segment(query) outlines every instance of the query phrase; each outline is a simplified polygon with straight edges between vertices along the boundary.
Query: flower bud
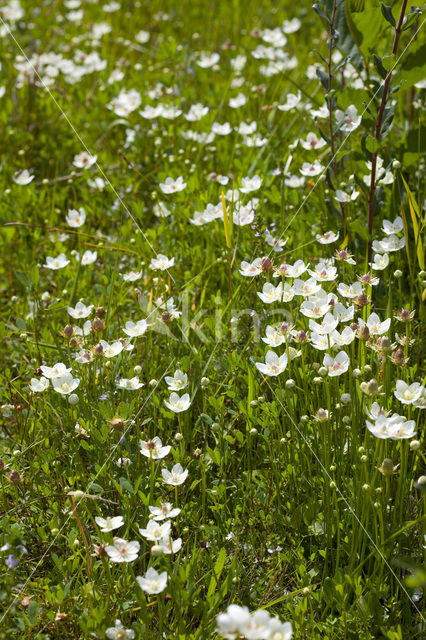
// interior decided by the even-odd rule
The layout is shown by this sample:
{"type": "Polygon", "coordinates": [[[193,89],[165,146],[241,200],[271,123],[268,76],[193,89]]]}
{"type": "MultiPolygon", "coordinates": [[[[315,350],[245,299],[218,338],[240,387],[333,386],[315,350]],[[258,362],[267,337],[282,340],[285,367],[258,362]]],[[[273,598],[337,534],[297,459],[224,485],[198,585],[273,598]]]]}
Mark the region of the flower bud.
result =
{"type": "Polygon", "coordinates": [[[356,368],[355,368],[352,373],[354,378],[358,378],[362,376],[362,373],[360,369],[356,368]]]}
{"type": "Polygon", "coordinates": [[[258,434],[258,432],[256,428],[252,428],[251,430],[250,428],[250,435],[254,436],[258,434]]]}
{"type": "Polygon", "coordinates": [[[70,338],[73,336],[74,332],[73,326],[69,324],[65,326],[62,333],[63,333],[64,337],[70,338]]]}
{"type": "Polygon", "coordinates": [[[397,269],[396,271],[395,269],[393,276],[397,279],[401,278],[403,274],[401,270],[397,269]]]}
{"type": "Polygon", "coordinates": [[[136,365],[133,370],[135,374],[136,375],[140,375],[142,371],[142,367],[140,365],[136,365]]]}
{"type": "Polygon", "coordinates": [[[285,384],[285,388],[289,390],[291,390],[295,388],[296,386],[296,384],[294,380],[292,379],[288,379],[285,384]]]}
{"type": "Polygon", "coordinates": [[[9,481],[13,484],[17,484],[21,481],[21,477],[20,473],[16,470],[11,470],[8,477],[9,481]]]}
{"type": "Polygon", "coordinates": [[[361,326],[358,331],[358,335],[359,339],[363,341],[367,341],[368,340],[370,336],[370,332],[368,326],[365,324],[361,326]]]}
{"type": "Polygon", "coordinates": [[[105,324],[101,318],[97,317],[95,317],[91,324],[93,332],[102,332],[105,328],[105,324]]]}
{"type": "Polygon", "coordinates": [[[182,441],[184,436],[183,435],[182,433],[178,432],[177,432],[174,437],[174,439],[178,442],[182,441]]]}
{"type": "Polygon", "coordinates": [[[341,396],[340,401],[341,399],[342,404],[350,404],[351,402],[351,395],[348,393],[343,393],[341,396]]]}
{"type": "Polygon", "coordinates": [[[79,399],[78,395],[73,393],[68,396],[68,401],[71,406],[74,406],[78,404],[79,400],[79,399]]]}
{"type": "Polygon", "coordinates": [[[327,375],[327,371],[326,367],[323,366],[319,368],[318,372],[321,377],[326,377],[327,375]]]}
{"type": "Polygon", "coordinates": [[[380,472],[385,476],[390,476],[395,472],[395,468],[393,462],[390,458],[385,458],[382,463],[379,469],[380,472]]]}
{"type": "Polygon", "coordinates": [[[421,443],[420,442],[416,440],[412,440],[410,443],[410,449],[413,451],[415,451],[419,449],[421,445],[421,443]]]}
{"type": "Polygon", "coordinates": [[[273,267],[273,264],[270,258],[268,257],[263,257],[261,261],[262,270],[265,272],[266,272],[270,271],[273,267]]]}
{"type": "Polygon", "coordinates": [[[159,382],[155,379],[151,379],[149,383],[150,387],[156,387],[158,383],[159,382]]]}

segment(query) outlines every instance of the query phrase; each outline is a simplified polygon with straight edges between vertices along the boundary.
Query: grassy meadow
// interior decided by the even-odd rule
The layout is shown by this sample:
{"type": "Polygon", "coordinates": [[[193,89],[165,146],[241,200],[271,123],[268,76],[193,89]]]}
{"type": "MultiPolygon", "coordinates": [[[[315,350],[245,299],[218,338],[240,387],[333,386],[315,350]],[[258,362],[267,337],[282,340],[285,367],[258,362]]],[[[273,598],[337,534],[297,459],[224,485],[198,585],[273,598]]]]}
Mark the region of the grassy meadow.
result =
{"type": "Polygon", "coordinates": [[[419,640],[426,635],[426,494],[424,317],[426,295],[425,238],[426,30],[423,9],[401,0],[386,5],[375,0],[319,0],[317,4],[242,0],[109,0],[3,0],[0,10],[1,409],[0,414],[0,640],[216,640],[419,640]]]}

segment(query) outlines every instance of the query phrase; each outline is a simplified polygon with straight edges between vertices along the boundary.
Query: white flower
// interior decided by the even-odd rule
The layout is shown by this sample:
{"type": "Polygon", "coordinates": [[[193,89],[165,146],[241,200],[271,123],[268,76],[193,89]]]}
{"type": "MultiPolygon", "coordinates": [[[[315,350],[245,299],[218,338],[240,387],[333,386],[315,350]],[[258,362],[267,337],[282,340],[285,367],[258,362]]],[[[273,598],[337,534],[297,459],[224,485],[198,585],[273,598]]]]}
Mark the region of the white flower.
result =
{"type": "Polygon", "coordinates": [[[199,67],[204,68],[209,68],[213,66],[219,62],[220,57],[218,53],[215,52],[210,54],[206,53],[201,54],[201,55],[199,59],[196,63],[199,67]]]}
{"type": "Polygon", "coordinates": [[[382,270],[384,269],[388,266],[389,262],[389,257],[387,253],[383,254],[383,255],[378,253],[376,254],[375,254],[373,258],[373,262],[371,264],[372,269],[375,270],[382,270]]]}
{"type": "Polygon", "coordinates": [[[240,107],[246,104],[247,100],[246,96],[242,93],[240,92],[235,98],[231,98],[228,103],[230,107],[235,109],[240,107]]]}
{"type": "Polygon", "coordinates": [[[86,250],[83,254],[81,260],[81,265],[85,266],[89,265],[93,263],[97,260],[97,253],[96,251],[86,250]]]}
{"type": "Polygon", "coordinates": [[[127,541],[123,539],[119,538],[115,538],[112,545],[108,545],[104,548],[106,552],[112,561],[118,563],[127,562],[131,562],[135,560],[138,556],[140,545],[138,541],[127,541]]]}
{"type": "Polygon", "coordinates": [[[106,629],[106,637],[110,640],[133,640],[135,636],[135,632],[133,630],[124,628],[122,624],[119,619],[116,619],[114,627],[110,627],[106,629]]]}
{"type": "Polygon", "coordinates": [[[299,295],[305,297],[313,295],[321,290],[321,285],[317,282],[316,278],[312,277],[305,281],[300,279],[295,279],[292,286],[295,295],[299,295]]]}
{"type": "Polygon", "coordinates": [[[349,357],[343,350],[336,355],[334,359],[329,355],[325,354],[323,361],[323,365],[328,371],[328,376],[332,377],[340,375],[347,371],[349,366],[349,357]]]}
{"type": "Polygon", "coordinates": [[[335,195],[335,200],[342,203],[347,203],[356,200],[359,194],[359,192],[354,189],[352,190],[351,194],[347,194],[347,193],[339,189],[337,189],[335,195]]]}
{"type": "Polygon", "coordinates": [[[385,253],[397,251],[405,247],[405,237],[400,238],[393,234],[385,237],[380,243],[381,247],[385,253]]]}
{"type": "Polygon", "coordinates": [[[396,389],[394,395],[401,403],[406,404],[413,404],[419,400],[423,393],[423,388],[420,383],[416,382],[409,385],[405,382],[401,380],[397,380],[396,385],[396,389]]]}
{"type": "Polygon", "coordinates": [[[67,373],[59,377],[52,378],[52,383],[54,390],[63,395],[67,395],[71,393],[79,386],[80,380],[77,378],[74,379],[71,373],[67,373]]]}
{"type": "Polygon", "coordinates": [[[188,393],[185,394],[180,398],[177,393],[173,392],[169,396],[169,401],[163,401],[167,408],[176,413],[182,412],[186,410],[190,407],[191,402],[190,401],[190,397],[188,393]]]}
{"type": "Polygon", "coordinates": [[[93,156],[82,150],[82,152],[74,156],[73,163],[77,168],[86,169],[90,167],[97,162],[97,155],[93,156]]]}
{"type": "Polygon", "coordinates": [[[127,321],[124,328],[123,327],[123,332],[130,337],[138,337],[143,336],[147,329],[148,329],[149,325],[145,319],[142,319],[136,322],[131,321],[127,321]]]}
{"type": "Polygon", "coordinates": [[[363,293],[363,288],[361,282],[357,281],[350,285],[343,283],[339,283],[337,287],[337,291],[341,296],[352,299],[357,297],[363,293]]]}
{"type": "Polygon", "coordinates": [[[271,347],[275,347],[279,346],[284,343],[286,339],[284,334],[278,329],[268,325],[265,332],[266,336],[262,340],[271,347]]]}
{"type": "Polygon", "coordinates": [[[37,393],[45,391],[49,386],[49,380],[42,376],[39,378],[32,378],[30,382],[30,390],[33,392],[37,392],[37,393]]]}
{"type": "Polygon", "coordinates": [[[239,271],[240,274],[246,277],[252,277],[258,275],[262,272],[262,258],[257,258],[251,263],[244,261],[241,262],[241,267],[239,271]]]}
{"type": "Polygon", "coordinates": [[[257,362],[255,364],[256,368],[263,374],[269,376],[276,376],[283,372],[287,368],[288,360],[287,353],[284,353],[282,356],[278,356],[274,351],[270,350],[266,354],[265,359],[265,363],[257,362]]]}
{"type": "Polygon", "coordinates": [[[43,364],[40,368],[44,376],[51,379],[62,376],[71,372],[71,368],[67,368],[65,364],[61,363],[57,363],[52,367],[47,366],[43,364]]]}
{"type": "Polygon", "coordinates": [[[340,334],[337,330],[331,331],[330,338],[333,344],[331,345],[335,348],[337,348],[351,344],[354,341],[356,333],[349,327],[345,327],[340,334]]]}
{"type": "Polygon", "coordinates": [[[43,266],[46,268],[53,270],[57,270],[63,268],[69,264],[70,260],[68,260],[65,254],[61,253],[55,258],[50,256],[46,257],[46,262],[43,266]]]}
{"type": "Polygon", "coordinates": [[[141,441],[140,446],[140,453],[147,457],[155,460],[164,458],[169,453],[171,449],[170,445],[166,446],[162,446],[162,442],[160,438],[156,436],[152,440],[146,441],[141,441]]]}
{"type": "Polygon", "coordinates": [[[169,177],[165,179],[165,183],[160,183],[159,185],[162,192],[166,194],[170,194],[181,191],[188,185],[184,182],[182,176],[180,176],[175,180],[169,177]]]}
{"type": "Polygon", "coordinates": [[[312,319],[309,320],[309,328],[310,330],[322,335],[330,333],[336,329],[339,320],[330,313],[326,314],[321,323],[318,323],[312,319]]]}
{"type": "Polygon", "coordinates": [[[162,469],[162,476],[165,483],[171,485],[176,486],[180,485],[184,483],[186,479],[188,474],[188,470],[183,470],[182,466],[178,463],[179,464],[175,464],[170,472],[166,469],[162,469]]]}
{"type": "Polygon", "coordinates": [[[144,577],[138,576],[136,578],[137,581],[142,590],[149,594],[156,594],[160,593],[166,589],[167,583],[167,572],[158,573],[152,566],[147,571],[144,577]]]}
{"type": "Polygon", "coordinates": [[[23,186],[27,185],[27,184],[31,183],[34,178],[34,175],[33,175],[26,169],[22,170],[19,170],[14,173],[13,177],[13,181],[17,184],[23,186]]]}
{"type": "Polygon", "coordinates": [[[337,124],[344,133],[349,133],[356,129],[361,123],[362,117],[358,115],[357,109],[353,104],[347,108],[345,112],[339,109],[335,111],[335,115],[337,124]]]}
{"type": "Polygon", "coordinates": [[[222,124],[217,122],[214,122],[211,128],[211,131],[213,134],[225,136],[230,134],[232,132],[232,128],[229,122],[226,122],[222,124]]]}
{"type": "Polygon", "coordinates": [[[162,524],[160,524],[156,521],[150,518],[145,529],[139,529],[139,533],[148,540],[156,542],[165,538],[169,538],[171,529],[171,522],[172,521],[168,520],[162,524]]]}
{"type": "Polygon", "coordinates": [[[199,103],[194,103],[190,108],[187,114],[184,114],[184,118],[189,122],[198,121],[205,116],[209,112],[209,108],[204,106],[199,103]]]}
{"type": "Polygon", "coordinates": [[[317,234],[316,236],[316,240],[321,244],[327,244],[334,243],[339,237],[339,232],[336,233],[332,231],[328,231],[323,234],[317,234]]]}
{"type": "Polygon", "coordinates": [[[310,131],[307,135],[306,141],[300,139],[300,143],[303,148],[307,150],[315,149],[319,149],[326,145],[326,141],[322,138],[318,138],[316,134],[310,131]]]}
{"type": "Polygon", "coordinates": [[[150,516],[153,520],[160,521],[164,520],[167,518],[173,518],[179,515],[182,509],[172,507],[171,503],[165,503],[161,503],[161,507],[149,506],[150,516]]]}
{"type": "Polygon", "coordinates": [[[317,160],[313,163],[308,163],[306,162],[302,164],[302,168],[300,169],[300,173],[304,176],[308,177],[313,176],[315,176],[321,173],[324,169],[323,165],[321,165],[317,160]]]}
{"type": "Polygon", "coordinates": [[[90,305],[86,306],[83,302],[77,302],[75,308],[67,307],[67,310],[70,316],[75,319],[84,318],[88,317],[93,309],[94,305],[90,305]]]}
{"type": "Polygon", "coordinates": [[[391,323],[391,318],[387,318],[385,321],[381,322],[379,317],[376,313],[372,313],[368,318],[365,324],[362,318],[359,318],[358,323],[361,327],[366,324],[368,328],[371,335],[382,335],[388,331],[391,323]]]}
{"type": "Polygon", "coordinates": [[[289,93],[286,97],[286,103],[282,105],[278,105],[278,109],[282,111],[286,111],[290,110],[294,108],[299,104],[301,99],[301,95],[300,90],[297,94],[297,95],[289,93]]]}
{"type": "Polygon", "coordinates": [[[267,304],[272,303],[276,301],[281,301],[282,297],[282,285],[281,281],[276,287],[270,283],[266,282],[263,286],[262,292],[257,292],[257,294],[262,301],[267,304]]]}
{"type": "Polygon", "coordinates": [[[141,44],[144,44],[148,42],[150,38],[150,34],[149,32],[145,30],[141,30],[134,36],[136,41],[141,44]]]}
{"type": "Polygon", "coordinates": [[[154,270],[160,270],[164,271],[170,268],[174,265],[175,261],[174,257],[170,259],[166,256],[162,254],[157,254],[156,258],[152,258],[150,265],[150,268],[154,270]]]}
{"type": "Polygon", "coordinates": [[[399,216],[392,222],[386,219],[383,220],[382,227],[383,232],[387,235],[397,234],[403,230],[403,222],[402,217],[399,216]]]}
{"type": "Polygon", "coordinates": [[[110,344],[104,340],[100,340],[100,344],[102,347],[102,355],[108,358],[114,357],[120,354],[123,349],[123,345],[121,341],[117,341],[114,343],[110,344]]]}
{"type": "Polygon", "coordinates": [[[122,275],[124,281],[134,282],[141,278],[143,274],[143,271],[135,272],[136,271],[131,271],[127,273],[122,275]]]}
{"type": "Polygon", "coordinates": [[[242,178],[241,183],[242,181],[242,186],[239,190],[243,193],[248,193],[252,191],[258,190],[261,187],[262,183],[262,179],[257,175],[256,175],[251,178],[248,177],[242,178]]]}
{"type": "Polygon", "coordinates": [[[294,33],[299,30],[302,24],[300,20],[297,18],[293,18],[290,20],[284,20],[282,27],[283,32],[286,34],[290,34],[294,33]]]}
{"type": "Polygon", "coordinates": [[[66,217],[66,221],[69,226],[73,228],[77,228],[83,225],[86,219],[86,215],[85,211],[83,207],[77,210],[75,209],[69,209],[66,217]]]}
{"type": "Polygon", "coordinates": [[[123,378],[119,379],[117,383],[117,387],[122,389],[129,390],[136,390],[141,388],[145,385],[143,383],[139,381],[139,377],[137,376],[132,377],[134,378],[129,379],[123,378]]]}
{"type": "Polygon", "coordinates": [[[116,529],[120,527],[125,523],[122,516],[111,517],[103,518],[98,516],[94,518],[96,523],[100,528],[101,532],[109,532],[116,529]]]}
{"type": "Polygon", "coordinates": [[[113,98],[107,108],[113,109],[115,114],[121,117],[126,118],[129,114],[137,109],[141,104],[141,97],[138,91],[134,89],[130,89],[129,91],[122,90],[117,97],[113,98]]]}
{"type": "Polygon", "coordinates": [[[175,372],[173,377],[169,376],[165,376],[165,381],[170,391],[177,391],[186,387],[188,382],[188,376],[179,369],[175,371],[175,372]]]}

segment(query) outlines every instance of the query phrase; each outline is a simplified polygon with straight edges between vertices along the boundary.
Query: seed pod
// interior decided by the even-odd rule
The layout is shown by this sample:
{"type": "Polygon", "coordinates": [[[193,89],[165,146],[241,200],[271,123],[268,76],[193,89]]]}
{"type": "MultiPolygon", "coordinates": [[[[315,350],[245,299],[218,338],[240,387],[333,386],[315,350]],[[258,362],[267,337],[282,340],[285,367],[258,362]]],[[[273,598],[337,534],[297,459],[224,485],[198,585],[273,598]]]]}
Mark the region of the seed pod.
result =
{"type": "Polygon", "coordinates": [[[101,318],[96,316],[92,322],[92,328],[94,332],[100,332],[104,330],[105,328],[105,324],[101,318]]]}
{"type": "Polygon", "coordinates": [[[63,330],[63,333],[64,337],[70,338],[73,336],[74,332],[72,325],[68,324],[68,326],[67,324],[63,330]]]}
{"type": "Polygon", "coordinates": [[[21,481],[21,477],[18,471],[16,470],[11,470],[11,471],[8,477],[9,481],[13,484],[17,484],[21,481]]]}

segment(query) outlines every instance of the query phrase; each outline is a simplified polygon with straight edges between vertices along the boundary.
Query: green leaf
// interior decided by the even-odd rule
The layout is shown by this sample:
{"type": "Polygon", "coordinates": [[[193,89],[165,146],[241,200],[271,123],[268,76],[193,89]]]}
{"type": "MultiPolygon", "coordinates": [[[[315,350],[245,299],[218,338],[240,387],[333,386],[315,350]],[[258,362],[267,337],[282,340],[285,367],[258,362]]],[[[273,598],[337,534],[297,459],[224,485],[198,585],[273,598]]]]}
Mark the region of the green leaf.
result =
{"type": "Polygon", "coordinates": [[[387,71],[383,65],[382,59],[377,55],[375,53],[373,56],[375,67],[378,73],[383,80],[387,75],[387,71]]]}
{"type": "Polygon", "coordinates": [[[420,81],[426,77],[426,42],[423,42],[416,47],[412,49],[406,56],[396,77],[397,81],[401,84],[401,90],[405,90],[420,81]]]}
{"type": "Polygon", "coordinates": [[[382,13],[385,19],[394,27],[396,26],[396,22],[393,16],[392,12],[391,7],[386,5],[382,2],[381,7],[382,13]]]}

